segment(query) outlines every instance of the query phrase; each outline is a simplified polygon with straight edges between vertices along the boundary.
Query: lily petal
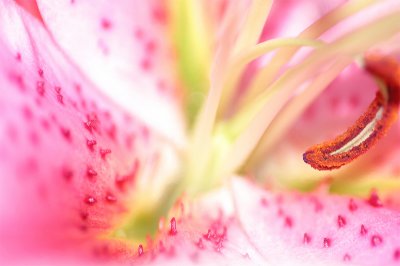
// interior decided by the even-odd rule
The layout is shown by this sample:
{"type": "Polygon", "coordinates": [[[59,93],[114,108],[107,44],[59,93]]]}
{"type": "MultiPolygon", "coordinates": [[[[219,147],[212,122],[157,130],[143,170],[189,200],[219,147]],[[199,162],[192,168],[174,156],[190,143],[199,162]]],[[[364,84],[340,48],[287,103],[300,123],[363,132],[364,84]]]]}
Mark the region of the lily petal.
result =
{"type": "Polygon", "coordinates": [[[5,0],[0,2],[0,159],[0,236],[1,240],[0,255],[1,259],[16,258],[23,256],[39,256],[58,249],[75,247],[104,232],[116,222],[114,218],[126,211],[126,201],[133,193],[136,184],[151,181],[160,174],[168,174],[171,163],[165,169],[162,163],[165,150],[172,151],[166,141],[152,131],[142,121],[116,106],[76,69],[59,49],[41,23],[13,2],[5,0]]]}
{"type": "Polygon", "coordinates": [[[145,250],[144,256],[138,260],[148,261],[150,265],[194,265],[199,263],[210,265],[307,265],[313,264],[322,265],[340,265],[344,264],[365,265],[395,265],[400,258],[399,246],[400,240],[397,233],[399,213],[383,208],[377,208],[361,200],[318,194],[280,194],[267,192],[242,179],[233,179],[230,189],[221,190],[204,198],[193,205],[185,206],[191,211],[177,222],[176,234],[172,234],[168,227],[165,236],[154,250],[145,250]]]}
{"type": "Polygon", "coordinates": [[[120,1],[116,4],[106,0],[98,1],[94,4],[90,1],[72,1],[68,0],[56,1],[45,1],[39,0],[37,3],[45,24],[50,31],[55,40],[66,53],[93,82],[104,92],[120,105],[134,113],[153,127],[180,144],[184,138],[183,119],[180,108],[178,85],[173,66],[175,58],[167,38],[168,15],[165,4],[159,1],[134,1],[126,0],[120,1]]]}

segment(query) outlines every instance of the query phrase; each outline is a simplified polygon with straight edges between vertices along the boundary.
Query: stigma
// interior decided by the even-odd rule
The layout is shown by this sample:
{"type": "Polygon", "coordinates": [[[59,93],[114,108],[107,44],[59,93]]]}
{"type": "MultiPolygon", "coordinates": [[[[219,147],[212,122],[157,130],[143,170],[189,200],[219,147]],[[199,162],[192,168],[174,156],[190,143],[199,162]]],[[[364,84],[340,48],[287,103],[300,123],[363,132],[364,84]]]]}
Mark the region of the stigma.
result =
{"type": "Polygon", "coordinates": [[[375,98],[364,113],[360,116],[354,124],[348,128],[345,132],[333,139],[311,147],[303,155],[303,160],[317,170],[330,170],[337,169],[351,162],[355,159],[364,154],[378,142],[388,131],[397,119],[399,103],[400,103],[400,65],[396,59],[388,56],[382,56],[378,54],[370,54],[365,56],[365,70],[383,83],[383,88],[377,91],[375,98]]]}

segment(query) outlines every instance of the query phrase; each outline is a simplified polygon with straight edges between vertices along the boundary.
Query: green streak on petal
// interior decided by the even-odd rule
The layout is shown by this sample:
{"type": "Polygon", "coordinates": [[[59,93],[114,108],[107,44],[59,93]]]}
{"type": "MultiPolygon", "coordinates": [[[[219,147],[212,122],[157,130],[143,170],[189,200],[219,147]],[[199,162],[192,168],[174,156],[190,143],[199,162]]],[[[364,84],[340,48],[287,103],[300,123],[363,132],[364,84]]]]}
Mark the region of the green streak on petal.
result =
{"type": "Polygon", "coordinates": [[[201,3],[193,0],[172,0],[170,3],[172,18],[172,38],[175,43],[176,48],[179,74],[186,90],[186,113],[191,124],[193,122],[207,92],[209,85],[208,75],[210,67],[210,53],[211,45],[208,32],[206,17],[201,7],[201,3]]]}

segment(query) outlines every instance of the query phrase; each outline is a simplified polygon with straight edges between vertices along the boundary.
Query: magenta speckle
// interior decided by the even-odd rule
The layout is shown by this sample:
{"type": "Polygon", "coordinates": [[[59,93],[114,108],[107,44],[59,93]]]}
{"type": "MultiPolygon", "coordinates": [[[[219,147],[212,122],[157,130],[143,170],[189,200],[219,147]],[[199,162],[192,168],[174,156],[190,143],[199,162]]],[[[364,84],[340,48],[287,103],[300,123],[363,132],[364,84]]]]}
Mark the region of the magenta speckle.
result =
{"type": "Polygon", "coordinates": [[[22,111],[23,114],[25,119],[28,121],[32,120],[33,116],[32,110],[27,106],[23,106],[22,111]]]}
{"type": "Polygon", "coordinates": [[[64,104],[63,95],[59,94],[57,94],[56,97],[58,102],[63,105],[64,104]]]}
{"type": "Polygon", "coordinates": [[[399,261],[400,259],[400,248],[399,248],[395,249],[395,250],[393,254],[393,258],[394,260],[399,261]]]}
{"type": "Polygon", "coordinates": [[[140,62],[140,66],[142,70],[146,72],[151,70],[152,66],[152,64],[149,58],[145,58],[140,62]]]}
{"type": "Polygon", "coordinates": [[[153,9],[152,14],[152,16],[155,22],[159,23],[160,24],[165,24],[167,21],[167,14],[166,10],[162,7],[161,6],[157,6],[153,9]]]}
{"type": "Polygon", "coordinates": [[[80,217],[82,221],[87,221],[89,216],[88,212],[84,211],[81,211],[79,214],[80,217]]]}
{"type": "Polygon", "coordinates": [[[95,145],[97,144],[96,140],[90,139],[89,138],[86,142],[87,146],[90,150],[93,150],[95,145]]]}
{"type": "Polygon", "coordinates": [[[311,241],[311,236],[309,234],[305,233],[304,232],[303,240],[303,244],[309,244],[311,241]]]}
{"type": "Polygon", "coordinates": [[[111,153],[111,149],[106,149],[100,148],[100,149],[99,151],[102,158],[103,159],[105,159],[107,155],[111,153]]]}
{"type": "Polygon", "coordinates": [[[113,194],[109,193],[106,195],[106,201],[109,203],[114,203],[118,200],[117,199],[113,194]]]}
{"type": "Polygon", "coordinates": [[[351,257],[347,252],[343,257],[343,261],[347,261],[345,262],[350,261],[351,261],[351,257]]]}
{"type": "Polygon", "coordinates": [[[158,248],[161,253],[164,252],[165,252],[166,249],[164,245],[163,241],[160,240],[159,243],[158,248]]]}
{"type": "Polygon", "coordinates": [[[337,221],[338,227],[341,228],[345,226],[346,224],[346,220],[343,216],[339,215],[338,214],[337,221]]]}
{"type": "Polygon", "coordinates": [[[138,255],[141,256],[142,256],[144,252],[143,247],[142,245],[139,245],[138,250],[138,255]]]}
{"type": "Polygon", "coordinates": [[[174,216],[170,221],[170,229],[169,234],[172,235],[176,235],[177,233],[177,231],[176,220],[174,216]]]}
{"type": "Polygon", "coordinates": [[[87,115],[87,121],[85,122],[84,123],[85,128],[90,132],[93,133],[93,131],[97,131],[99,127],[100,121],[98,119],[96,114],[92,113],[92,114],[87,115]]]}
{"type": "Polygon", "coordinates": [[[60,128],[61,133],[64,138],[68,141],[72,141],[70,140],[72,139],[70,130],[66,128],[60,128]]]}
{"type": "Polygon", "coordinates": [[[87,170],[86,174],[88,175],[86,176],[90,179],[94,179],[97,175],[97,173],[92,167],[88,167],[87,170]]]}
{"type": "Polygon", "coordinates": [[[153,54],[155,52],[156,48],[157,47],[155,42],[154,41],[150,41],[146,43],[145,48],[146,52],[149,54],[153,54]]]}
{"type": "Polygon", "coordinates": [[[323,241],[323,247],[326,248],[327,248],[331,247],[332,241],[330,238],[324,238],[323,241]]]}
{"type": "Polygon", "coordinates": [[[203,242],[201,238],[199,238],[199,240],[195,243],[198,248],[200,249],[204,249],[205,247],[203,242]]]}
{"type": "Polygon", "coordinates": [[[352,212],[356,211],[358,208],[358,207],[354,200],[352,199],[350,199],[348,206],[349,210],[352,212]]]}
{"type": "Polygon", "coordinates": [[[84,201],[86,204],[90,205],[94,205],[97,201],[94,197],[90,196],[87,196],[84,201]]]}
{"type": "Polygon", "coordinates": [[[371,245],[372,247],[376,247],[382,244],[383,242],[383,238],[379,235],[374,235],[372,236],[371,237],[371,245]]]}
{"type": "Polygon", "coordinates": [[[266,207],[268,206],[268,200],[267,199],[263,197],[264,198],[261,198],[260,202],[261,206],[266,207]]]}
{"type": "Polygon", "coordinates": [[[101,20],[101,26],[104,30],[108,30],[111,29],[112,25],[110,21],[108,19],[104,18],[101,20]]]}
{"type": "Polygon", "coordinates": [[[38,93],[40,96],[44,96],[45,92],[44,83],[43,81],[38,81],[36,84],[36,89],[38,93]]]}
{"type": "Polygon", "coordinates": [[[364,225],[362,223],[360,230],[360,234],[363,236],[367,234],[368,232],[368,231],[364,225]]]}
{"type": "Polygon", "coordinates": [[[69,181],[73,178],[73,171],[71,169],[65,168],[62,171],[62,176],[64,180],[69,181]]]}
{"type": "Polygon", "coordinates": [[[367,201],[370,206],[378,208],[378,207],[382,207],[383,205],[376,191],[374,190],[373,190],[370,195],[369,199],[367,201]]]}
{"type": "Polygon", "coordinates": [[[287,216],[286,218],[285,216],[285,220],[284,223],[286,227],[291,228],[293,225],[293,219],[291,217],[287,216]]]}

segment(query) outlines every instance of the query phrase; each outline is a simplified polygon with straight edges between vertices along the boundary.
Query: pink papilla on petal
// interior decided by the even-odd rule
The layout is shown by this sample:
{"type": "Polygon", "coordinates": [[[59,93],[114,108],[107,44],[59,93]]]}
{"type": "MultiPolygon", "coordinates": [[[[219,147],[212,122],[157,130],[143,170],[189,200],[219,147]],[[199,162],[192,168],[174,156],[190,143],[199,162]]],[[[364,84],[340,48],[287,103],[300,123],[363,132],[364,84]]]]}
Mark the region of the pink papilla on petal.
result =
{"type": "MultiPolygon", "coordinates": [[[[143,122],[117,106],[99,92],[97,88],[81,73],[59,49],[41,23],[12,1],[0,1],[0,209],[1,216],[0,223],[0,261],[10,259],[49,256],[54,252],[62,253],[64,249],[71,249],[78,254],[82,246],[100,233],[104,233],[112,226],[119,215],[127,210],[126,201],[134,192],[136,180],[142,178],[144,172],[150,172],[157,176],[157,171],[164,171],[158,168],[166,143],[143,122]]],[[[146,84],[140,84],[142,89],[146,90],[146,84]]]]}

